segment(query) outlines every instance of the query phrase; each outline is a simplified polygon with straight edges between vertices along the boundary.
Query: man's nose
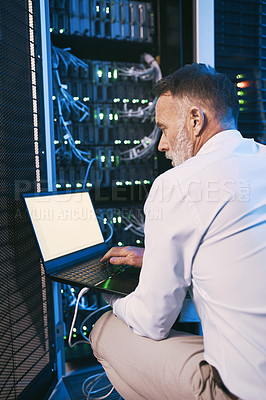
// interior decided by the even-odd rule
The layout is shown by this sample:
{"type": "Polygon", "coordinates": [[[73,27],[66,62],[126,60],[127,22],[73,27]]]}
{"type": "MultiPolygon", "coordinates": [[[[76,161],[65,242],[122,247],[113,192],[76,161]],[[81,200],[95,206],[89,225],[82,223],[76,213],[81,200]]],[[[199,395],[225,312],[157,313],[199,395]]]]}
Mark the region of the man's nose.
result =
{"type": "Polygon", "coordinates": [[[164,134],[162,134],[162,135],[159,142],[158,146],[158,150],[162,152],[168,151],[169,149],[168,143],[166,139],[164,134]]]}

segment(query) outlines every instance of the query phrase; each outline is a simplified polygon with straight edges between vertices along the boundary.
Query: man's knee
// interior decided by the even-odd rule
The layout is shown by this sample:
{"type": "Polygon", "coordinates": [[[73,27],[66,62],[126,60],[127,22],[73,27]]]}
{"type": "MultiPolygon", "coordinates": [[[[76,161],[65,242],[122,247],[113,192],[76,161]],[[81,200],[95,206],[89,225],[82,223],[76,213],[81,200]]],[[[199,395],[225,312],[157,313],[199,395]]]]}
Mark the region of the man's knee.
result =
{"type": "Polygon", "coordinates": [[[89,338],[92,349],[95,355],[98,355],[99,349],[99,344],[103,341],[106,334],[107,327],[109,324],[111,319],[115,317],[112,311],[109,311],[105,313],[97,320],[90,334],[89,338]]]}

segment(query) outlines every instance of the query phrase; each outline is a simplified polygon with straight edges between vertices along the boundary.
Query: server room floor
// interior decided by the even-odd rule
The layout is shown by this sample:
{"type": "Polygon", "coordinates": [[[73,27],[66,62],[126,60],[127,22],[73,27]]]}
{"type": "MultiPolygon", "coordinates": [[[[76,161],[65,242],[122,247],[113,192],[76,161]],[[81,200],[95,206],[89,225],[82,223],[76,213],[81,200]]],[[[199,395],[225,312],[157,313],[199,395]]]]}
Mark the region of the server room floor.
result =
{"type": "MultiPolygon", "coordinates": [[[[83,358],[85,357],[66,362],[66,374],[59,382],[48,400],[83,400],[87,398],[83,392],[82,388],[85,387],[97,377],[104,372],[100,364],[93,357],[83,358]],[[83,383],[89,378],[86,385],[83,383]]],[[[106,376],[103,376],[94,387],[89,398],[98,398],[107,395],[111,388],[111,386],[106,388],[110,383],[106,376]]],[[[109,400],[123,400],[117,392],[114,389],[111,394],[105,398],[109,400]]],[[[89,393],[87,389],[85,393],[89,393]]]]}

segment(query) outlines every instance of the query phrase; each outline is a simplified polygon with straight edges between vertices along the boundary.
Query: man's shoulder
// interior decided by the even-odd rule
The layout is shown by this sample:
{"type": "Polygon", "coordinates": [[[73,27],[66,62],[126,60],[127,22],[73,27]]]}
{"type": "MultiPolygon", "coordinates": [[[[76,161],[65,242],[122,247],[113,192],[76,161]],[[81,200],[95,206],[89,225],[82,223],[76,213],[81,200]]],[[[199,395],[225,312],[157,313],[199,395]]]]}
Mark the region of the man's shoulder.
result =
{"type": "Polygon", "coordinates": [[[180,185],[188,180],[192,179],[196,175],[201,171],[205,169],[208,164],[207,160],[204,162],[202,162],[202,159],[196,156],[189,159],[182,164],[178,166],[172,168],[159,175],[156,181],[167,181],[175,185],[180,185]]]}

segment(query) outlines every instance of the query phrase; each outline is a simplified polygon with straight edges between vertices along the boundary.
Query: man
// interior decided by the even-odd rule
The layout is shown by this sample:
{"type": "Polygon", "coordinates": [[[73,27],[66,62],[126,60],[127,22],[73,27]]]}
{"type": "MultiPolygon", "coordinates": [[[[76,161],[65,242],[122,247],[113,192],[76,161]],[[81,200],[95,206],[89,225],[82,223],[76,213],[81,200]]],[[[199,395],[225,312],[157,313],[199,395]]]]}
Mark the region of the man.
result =
{"type": "Polygon", "coordinates": [[[153,184],[144,208],[146,216],[145,227],[145,251],[128,247],[111,249],[102,259],[118,264],[142,265],[139,284],[134,292],[123,298],[112,296],[105,297],[113,308],[113,312],[107,313],[96,323],[91,335],[92,348],[114,386],[126,400],[227,399],[261,400],[266,398],[266,180],[266,148],[250,139],[244,139],[236,129],[239,108],[237,95],[234,86],[226,76],[203,64],[191,64],[156,83],[155,92],[158,97],[156,108],[156,124],[163,130],[158,149],[170,158],[174,167],[157,178],[153,184]],[[202,323],[203,337],[172,331],[171,327],[179,314],[187,290],[189,290],[202,323]]]}

